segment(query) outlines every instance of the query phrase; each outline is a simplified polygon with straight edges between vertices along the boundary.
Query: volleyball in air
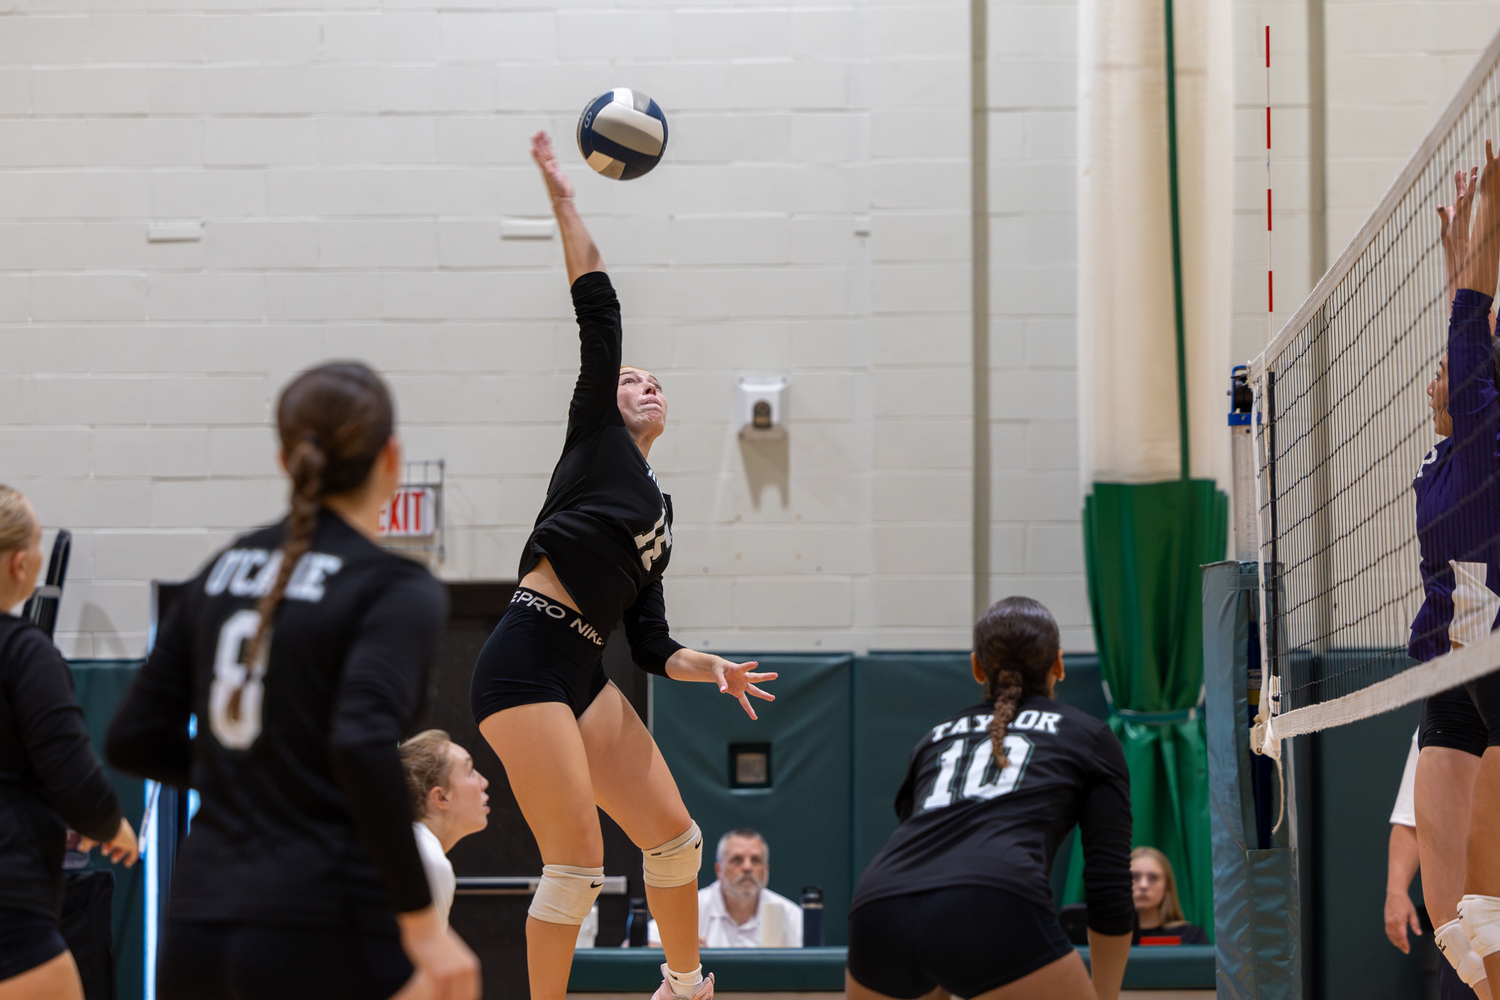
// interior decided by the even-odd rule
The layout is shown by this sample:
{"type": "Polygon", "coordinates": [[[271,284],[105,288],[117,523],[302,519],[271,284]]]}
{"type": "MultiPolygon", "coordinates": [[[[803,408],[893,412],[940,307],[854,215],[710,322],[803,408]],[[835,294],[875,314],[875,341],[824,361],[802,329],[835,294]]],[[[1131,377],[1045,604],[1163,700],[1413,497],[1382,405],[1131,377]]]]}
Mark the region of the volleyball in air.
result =
{"type": "Polygon", "coordinates": [[[589,166],[597,172],[612,179],[629,180],[648,173],[662,158],[667,144],[668,132],[665,116],[655,101],[640,92],[625,88],[616,88],[597,97],[584,110],[578,122],[577,138],[580,151],[589,166]]]}

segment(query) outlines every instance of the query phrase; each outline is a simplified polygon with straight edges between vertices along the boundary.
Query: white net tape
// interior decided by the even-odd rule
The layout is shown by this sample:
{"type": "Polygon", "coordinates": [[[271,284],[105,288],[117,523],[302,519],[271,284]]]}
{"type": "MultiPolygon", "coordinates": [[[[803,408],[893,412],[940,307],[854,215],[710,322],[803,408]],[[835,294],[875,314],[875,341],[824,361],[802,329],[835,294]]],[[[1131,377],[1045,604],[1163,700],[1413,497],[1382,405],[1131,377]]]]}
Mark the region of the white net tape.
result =
{"type": "Polygon", "coordinates": [[[1263,751],[1277,754],[1280,739],[1337,726],[1399,707],[1500,669],[1500,633],[1419,666],[1405,655],[1409,629],[1423,599],[1412,482],[1436,438],[1425,389],[1446,349],[1448,308],[1437,207],[1452,201],[1454,170],[1483,163],[1485,138],[1500,144],[1500,39],[1496,35],[1440,119],[1350,245],[1249,370],[1257,401],[1257,493],[1263,604],[1261,642],[1272,680],[1267,712],[1254,737],[1263,751]]]}

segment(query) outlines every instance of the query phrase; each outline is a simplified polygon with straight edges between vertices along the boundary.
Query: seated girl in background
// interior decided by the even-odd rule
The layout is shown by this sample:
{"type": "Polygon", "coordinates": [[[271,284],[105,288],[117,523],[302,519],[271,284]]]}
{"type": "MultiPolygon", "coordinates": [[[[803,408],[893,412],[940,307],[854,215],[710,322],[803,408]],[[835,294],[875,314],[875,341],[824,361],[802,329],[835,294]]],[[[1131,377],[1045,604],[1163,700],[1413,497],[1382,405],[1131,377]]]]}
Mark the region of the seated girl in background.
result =
{"type": "Polygon", "coordinates": [[[456,877],[446,855],[463,837],[486,829],[488,812],[487,779],[475,769],[471,755],[441,730],[428,729],[401,743],[400,755],[413,808],[415,838],[431,890],[434,905],[446,926],[456,887],[456,877]]]}
{"type": "Polygon", "coordinates": [[[1162,852],[1150,846],[1139,846],[1132,851],[1130,865],[1133,899],[1138,918],[1132,945],[1161,945],[1209,944],[1205,929],[1186,921],[1180,904],[1171,863],[1162,852]]]}

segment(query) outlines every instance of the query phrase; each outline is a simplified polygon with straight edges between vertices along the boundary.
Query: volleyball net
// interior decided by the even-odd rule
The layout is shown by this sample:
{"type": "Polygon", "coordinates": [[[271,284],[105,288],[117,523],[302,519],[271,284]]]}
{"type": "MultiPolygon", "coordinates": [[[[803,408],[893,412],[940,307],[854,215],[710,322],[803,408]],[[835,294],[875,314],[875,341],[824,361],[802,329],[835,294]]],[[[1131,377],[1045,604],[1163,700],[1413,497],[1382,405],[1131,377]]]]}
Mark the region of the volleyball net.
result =
{"type": "Polygon", "coordinates": [[[1438,208],[1454,200],[1454,171],[1483,164],[1486,137],[1500,147],[1500,41],[1497,34],[1439,120],[1358,234],[1298,310],[1248,369],[1255,398],[1254,451],[1261,608],[1258,636],[1268,674],[1262,712],[1251,746],[1278,757],[1280,741],[1386,712],[1500,668],[1500,631],[1423,664],[1406,655],[1411,625],[1423,601],[1413,482],[1438,439],[1426,390],[1446,352],[1449,311],[1438,208]]]}

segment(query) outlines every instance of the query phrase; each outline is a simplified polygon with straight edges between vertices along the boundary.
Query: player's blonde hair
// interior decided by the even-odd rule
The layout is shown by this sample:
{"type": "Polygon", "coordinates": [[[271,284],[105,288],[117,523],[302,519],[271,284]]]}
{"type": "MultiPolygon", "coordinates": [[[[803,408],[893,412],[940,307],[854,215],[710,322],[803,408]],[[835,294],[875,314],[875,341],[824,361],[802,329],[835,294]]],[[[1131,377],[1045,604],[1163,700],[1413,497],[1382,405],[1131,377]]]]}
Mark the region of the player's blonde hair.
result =
{"type": "Polygon", "coordinates": [[[448,788],[451,775],[452,757],[448,750],[452,738],[444,730],[430,728],[415,735],[400,745],[399,753],[405,774],[406,784],[413,811],[413,819],[421,820],[428,811],[428,795],[433,787],[448,788]]]}
{"type": "Polygon", "coordinates": [[[35,517],[22,493],[7,485],[0,485],[0,553],[8,553],[26,548],[30,545],[38,527],[35,517]]]}
{"type": "Polygon", "coordinates": [[[974,653],[986,677],[986,696],[994,702],[990,733],[994,758],[1002,770],[1009,763],[1004,744],[1008,726],[1016,716],[1020,700],[1030,694],[1048,695],[1046,679],[1060,649],[1060,632],[1055,618],[1043,604],[1029,597],[1012,596],[992,604],[975,625],[973,632],[974,653]]]}
{"type": "Polygon", "coordinates": [[[1173,868],[1165,854],[1156,848],[1148,846],[1138,846],[1132,852],[1129,858],[1132,862],[1141,858],[1148,858],[1156,862],[1163,874],[1164,890],[1160,911],[1163,927],[1168,928],[1181,925],[1187,922],[1181,906],[1177,890],[1173,868]]]}

